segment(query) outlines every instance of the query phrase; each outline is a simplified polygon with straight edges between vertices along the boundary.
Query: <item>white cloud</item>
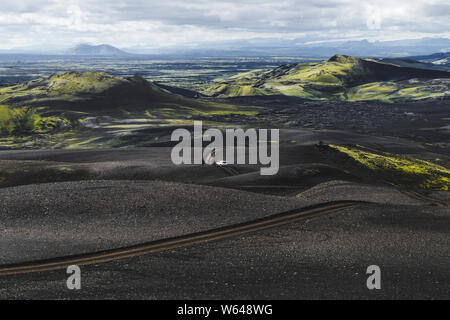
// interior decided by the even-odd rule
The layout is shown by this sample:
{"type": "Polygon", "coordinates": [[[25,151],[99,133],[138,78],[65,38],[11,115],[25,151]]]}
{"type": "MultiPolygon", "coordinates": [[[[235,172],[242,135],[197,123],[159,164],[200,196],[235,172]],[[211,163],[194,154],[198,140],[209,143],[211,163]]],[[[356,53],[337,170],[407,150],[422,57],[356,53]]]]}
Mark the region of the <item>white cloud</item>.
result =
{"type": "Polygon", "coordinates": [[[449,36],[448,23],[450,16],[450,6],[446,0],[411,0],[407,1],[375,0],[233,0],[167,0],[163,1],[149,0],[68,0],[3,0],[0,9],[0,30],[2,37],[0,48],[5,49],[17,46],[32,46],[67,47],[84,38],[96,43],[109,43],[121,47],[136,46],[149,47],[163,47],[169,45],[184,43],[198,43],[202,41],[277,37],[289,39],[299,35],[306,36],[311,39],[320,40],[339,38],[397,39],[424,36],[449,36]]]}

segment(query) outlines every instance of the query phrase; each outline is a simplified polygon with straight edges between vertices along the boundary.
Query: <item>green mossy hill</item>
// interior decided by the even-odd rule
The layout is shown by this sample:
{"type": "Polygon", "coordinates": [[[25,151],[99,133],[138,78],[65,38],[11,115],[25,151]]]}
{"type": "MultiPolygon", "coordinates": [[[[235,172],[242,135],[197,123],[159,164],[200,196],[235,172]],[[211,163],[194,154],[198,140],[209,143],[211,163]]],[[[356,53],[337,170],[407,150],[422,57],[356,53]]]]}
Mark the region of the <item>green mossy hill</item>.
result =
{"type": "Polygon", "coordinates": [[[44,85],[48,91],[48,94],[52,96],[75,95],[87,93],[98,93],[124,82],[124,80],[104,73],[94,72],[72,72],[68,73],[58,73],[51,76],[48,80],[44,81],[44,85]]]}
{"type": "Polygon", "coordinates": [[[98,72],[70,72],[54,74],[48,78],[34,80],[21,84],[0,89],[0,104],[16,107],[29,106],[39,108],[45,108],[49,113],[53,110],[59,113],[63,112],[78,113],[88,113],[94,116],[99,115],[122,115],[124,111],[131,112],[146,112],[150,110],[161,109],[181,110],[180,114],[189,109],[192,113],[202,113],[215,112],[232,114],[242,112],[237,107],[228,105],[190,99],[170,92],[167,88],[163,88],[139,76],[127,78],[122,78],[98,72]]]}
{"type": "MultiPolygon", "coordinates": [[[[219,81],[201,93],[211,96],[222,97],[276,95],[296,96],[309,99],[320,100],[368,100],[381,99],[389,102],[393,102],[399,97],[404,100],[414,100],[439,96],[445,96],[449,90],[448,82],[443,81],[440,87],[431,87],[427,84],[421,85],[422,82],[429,80],[450,78],[449,72],[401,67],[369,60],[342,55],[336,55],[328,60],[318,63],[292,64],[283,65],[270,71],[258,70],[236,75],[225,81],[219,81]],[[397,82],[404,82],[398,89],[416,88],[414,96],[405,91],[391,97],[384,95],[386,83],[396,86],[397,82]],[[376,91],[376,94],[369,93],[364,90],[358,90],[358,86],[362,86],[372,84],[372,89],[376,91]],[[412,79],[420,79],[419,83],[415,83],[410,86],[405,82],[412,79]],[[375,90],[375,86],[380,87],[380,90],[375,90]]],[[[395,88],[390,94],[394,94],[395,88]]]]}
{"type": "Polygon", "coordinates": [[[154,121],[161,119],[173,119],[190,120],[213,116],[239,115],[252,116],[259,112],[260,108],[254,107],[244,107],[189,98],[170,92],[169,90],[138,76],[127,78],[121,78],[98,72],[70,72],[55,74],[47,78],[38,79],[9,87],[0,88],[0,136],[18,136],[34,134],[53,134],[60,131],[73,130],[77,131],[93,127],[99,127],[94,123],[113,121],[129,118],[144,118],[154,121]],[[97,119],[92,123],[92,119],[97,119]]]}
{"type": "Polygon", "coordinates": [[[135,99],[134,95],[138,95],[138,97],[155,98],[162,98],[158,96],[164,96],[167,100],[170,96],[167,91],[159,88],[155,85],[138,76],[125,79],[117,77],[100,72],[69,72],[65,73],[57,73],[47,78],[36,79],[25,83],[0,89],[0,103],[4,104],[17,106],[26,105],[37,105],[44,106],[59,105],[62,103],[79,101],[96,100],[99,98],[106,100],[109,98],[123,100],[127,98],[135,99]]]}
{"type": "Polygon", "coordinates": [[[21,103],[32,102],[44,98],[67,99],[74,98],[78,96],[98,93],[124,82],[124,80],[104,73],[96,72],[69,72],[67,73],[57,73],[47,78],[36,79],[25,83],[0,89],[0,96],[1,102],[10,104],[15,103],[21,103]]]}

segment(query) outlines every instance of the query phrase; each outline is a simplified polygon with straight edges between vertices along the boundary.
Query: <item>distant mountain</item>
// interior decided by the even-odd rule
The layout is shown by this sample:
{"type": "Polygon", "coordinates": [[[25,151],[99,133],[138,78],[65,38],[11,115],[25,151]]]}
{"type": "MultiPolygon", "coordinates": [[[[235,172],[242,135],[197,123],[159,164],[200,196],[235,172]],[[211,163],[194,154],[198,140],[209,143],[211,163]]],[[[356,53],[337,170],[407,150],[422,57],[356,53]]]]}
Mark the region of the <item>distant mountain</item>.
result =
{"type": "Polygon", "coordinates": [[[336,53],[360,57],[404,57],[431,54],[435,52],[450,51],[450,39],[446,38],[428,38],[390,41],[377,41],[371,42],[367,40],[337,41],[314,41],[315,39],[302,38],[286,40],[282,39],[257,39],[223,41],[203,42],[196,45],[181,45],[166,49],[158,53],[163,53],[184,56],[208,56],[212,57],[217,56],[293,56],[316,57],[329,57],[336,53]]]}
{"type": "Polygon", "coordinates": [[[97,56],[126,56],[131,54],[121,50],[117,48],[110,45],[105,44],[99,45],[80,44],[64,52],[68,55],[74,55],[97,56]]]}
{"type": "Polygon", "coordinates": [[[440,53],[435,53],[428,55],[416,56],[408,57],[411,59],[422,61],[428,61],[432,60],[433,61],[442,59],[450,57],[450,52],[438,52],[440,53]]]}
{"type": "Polygon", "coordinates": [[[421,56],[409,57],[412,59],[417,60],[424,63],[430,63],[434,65],[443,67],[450,68],[450,52],[439,52],[441,53],[436,53],[429,55],[421,56]]]}
{"type": "Polygon", "coordinates": [[[378,60],[383,63],[390,64],[402,67],[406,67],[424,69],[433,70],[450,71],[450,65],[446,66],[445,64],[436,64],[432,62],[424,62],[415,60],[408,58],[386,58],[378,60]]]}
{"type": "Polygon", "coordinates": [[[203,92],[206,95],[223,98],[227,97],[244,96],[279,95],[294,96],[317,100],[345,100],[349,101],[370,100],[379,100],[390,102],[427,99],[444,98],[450,94],[450,72],[396,66],[369,59],[363,59],[342,55],[335,55],[331,59],[319,63],[287,64],[271,70],[258,70],[236,75],[227,80],[218,82],[203,92]]]}
{"type": "MultiPolygon", "coordinates": [[[[337,54],[361,57],[386,58],[397,58],[423,56],[439,52],[450,52],[450,38],[429,38],[383,41],[370,41],[366,39],[356,40],[334,40],[305,37],[295,39],[259,38],[219,41],[202,41],[185,43],[159,48],[145,45],[128,47],[125,51],[106,44],[98,45],[81,44],[65,52],[69,55],[96,56],[108,56],[117,57],[131,55],[158,55],[163,59],[167,57],[246,57],[277,56],[325,58],[337,54]]],[[[26,47],[11,49],[6,51],[0,50],[0,55],[11,54],[25,54],[29,55],[36,54],[57,55],[62,52],[57,48],[26,47]]]]}

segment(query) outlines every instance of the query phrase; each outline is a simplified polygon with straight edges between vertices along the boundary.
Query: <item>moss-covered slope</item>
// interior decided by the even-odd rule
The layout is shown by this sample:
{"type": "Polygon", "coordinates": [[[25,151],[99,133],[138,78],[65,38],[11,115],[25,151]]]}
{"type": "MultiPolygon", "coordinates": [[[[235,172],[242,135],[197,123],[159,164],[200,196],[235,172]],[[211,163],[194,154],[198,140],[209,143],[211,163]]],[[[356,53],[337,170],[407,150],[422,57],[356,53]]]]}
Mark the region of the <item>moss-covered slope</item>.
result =
{"type": "Polygon", "coordinates": [[[416,188],[448,191],[450,184],[450,170],[443,166],[427,161],[410,157],[392,154],[377,152],[372,152],[353,146],[344,146],[330,145],[330,147],[344,154],[349,157],[360,165],[373,172],[375,177],[380,180],[388,182],[393,185],[411,188],[416,188]]]}
{"type": "Polygon", "coordinates": [[[318,63],[294,64],[283,65],[271,71],[258,70],[237,75],[226,81],[221,81],[202,92],[208,96],[223,97],[273,95],[279,95],[296,96],[310,99],[327,100],[383,100],[389,102],[394,102],[398,100],[413,100],[443,97],[450,92],[450,72],[402,67],[341,55],[337,55],[326,61],[318,63]]]}
{"type": "Polygon", "coordinates": [[[54,74],[48,78],[43,78],[4,88],[0,88],[0,104],[9,106],[13,108],[27,106],[47,108],[60,111],[65,110],[81,112],[94,112],[104,114],[116,114],[125,111],[145,111],[162,108],[191,110],[190,113],[215,111],[229,113],[239,112],[234,106],[201,101],[180,96],[172,93],[166,89],[161,87],[138,76],[127,78],[121,78],[99,72],[70,72],[54,74]]]}
{"type": "Polygon", "coordinates": [[[183,99],[171,94],[167,91],[144,79],[139,77],[121,78],[99,72],[70,72],[66,73],[58,73],[46,78],[38,79],[17,85],[0,89],[0,103],[13,106],[33,105],[34,106],[54,106],[66,109],[83,111],[102,110],[113,110],[118,107],[128,106],[133,105],[138,108],[144,106],[153,106],[162,102],[178,102],[183,99]]]}
{"type": "Polygon", "coordinates": [[[92,137],[100,138],[108,133],[115,139],[131,132],[137,126],[131,126],[128,122],[143,122],[148,126],[187,121],[204,117],[223,115],[241,115],[250,116],[258,113],[259,107],[244,107],[187,98],[173,93],[140,77],[122,78],[98,72],[69,72],[55,74],[51,76],[8,87],[0,88],[0,148],[18,148],[37,145],[45,147],[53,147],[58,145],[60,140],[67,142],[70,136],[75,137],[82,136],[81,141],[91,140],[92,137]]]}

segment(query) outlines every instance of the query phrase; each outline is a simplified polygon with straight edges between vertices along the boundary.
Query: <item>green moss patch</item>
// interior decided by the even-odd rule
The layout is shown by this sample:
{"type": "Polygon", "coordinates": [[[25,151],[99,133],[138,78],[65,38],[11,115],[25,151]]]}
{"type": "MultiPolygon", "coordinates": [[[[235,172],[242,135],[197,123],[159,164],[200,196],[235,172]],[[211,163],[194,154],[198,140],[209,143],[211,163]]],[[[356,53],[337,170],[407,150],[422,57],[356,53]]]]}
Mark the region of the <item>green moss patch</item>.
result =
{"type": "Polygon", "coordinates": [[[23,107],[18,107],[14,108],[0,104],[0,135],[22,135],[24,134],[50,132],[58,128],[66,127],[70,125],[70,121],[62,117],[50,116],[43,116],[40,114],[41,108],[23,107]]]}
{"type": "Polygon", "coordinates": [[[381,173],[383,178],[394,185],[402,185],[410,187],[418,187],[423,189],[444,190],[448,190],[450,183],[450,170],[444,167],[431,162],[409,157],[385,153],[375,153],[364,151],[359,148],[330,145],[330,147],[335,149],[351,158],[366,168],[376,172],[381,173]]]}

